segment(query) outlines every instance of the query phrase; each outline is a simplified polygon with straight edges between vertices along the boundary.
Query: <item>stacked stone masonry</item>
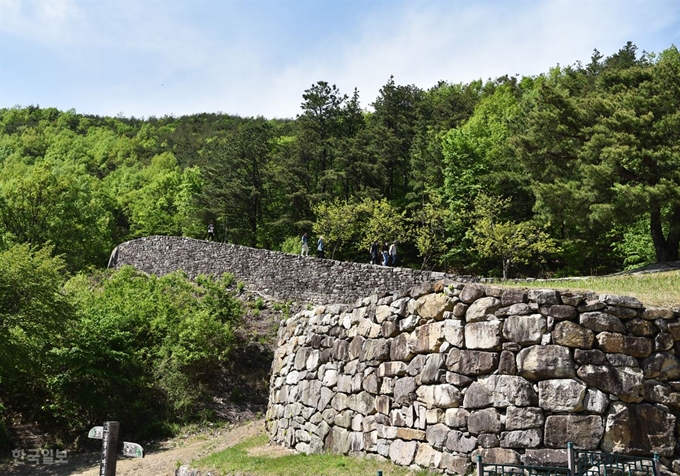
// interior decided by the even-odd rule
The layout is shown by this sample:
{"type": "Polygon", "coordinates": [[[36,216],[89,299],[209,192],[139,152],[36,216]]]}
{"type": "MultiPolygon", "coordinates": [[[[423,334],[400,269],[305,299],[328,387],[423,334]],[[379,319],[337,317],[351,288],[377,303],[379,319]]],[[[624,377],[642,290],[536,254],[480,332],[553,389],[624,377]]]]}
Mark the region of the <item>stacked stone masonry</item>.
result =
{"type": "Polygon", "coordinates": [[[129,264],[142,271],[160,276],[182,269],[193,279],[200,274],[219,276],[226,272],[233,274],[237,280],[244,282],[251,289],[280,300],[291,300],[321,304],[332,303],[349,303],[369,294],[406,290],[423,282],[450,279],[460,280],[465,278],[449,276],[443,273],[375,265],[299,256],[285,253],[224,243],[219,243],[173,236],[152,236],[121,243],[112,253],[109,266],[116,268],[129,264]]]}
{"type": "Polygon", "coordinates": [[[379,455],[401,465],[435,468],[448,473],[466,474],[478,454],[484,461],[509,464],[566,465],[566,445],[570,440],[577,448],[644,456],[659,453],[667,466],[678,467],[680,418],[680,316],[672,310],[645,307],[634,298],[586,293],[579,295],[554,291],[509,289],[472,283],[448,285],[441,283],[422,283],[405,293],[376,294],[350,305],[322,305],[281,322],[272,370],[267,425],[272,440],[301,452],[379,455]]]}

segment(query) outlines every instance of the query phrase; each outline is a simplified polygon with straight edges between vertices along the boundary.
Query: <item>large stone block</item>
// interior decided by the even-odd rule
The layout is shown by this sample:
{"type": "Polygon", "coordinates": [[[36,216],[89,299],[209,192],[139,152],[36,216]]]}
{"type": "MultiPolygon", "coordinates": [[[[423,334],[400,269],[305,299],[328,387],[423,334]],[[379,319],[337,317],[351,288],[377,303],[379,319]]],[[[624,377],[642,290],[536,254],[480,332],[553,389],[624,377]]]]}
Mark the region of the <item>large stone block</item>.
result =
{"type": "Polygon", "coordinates": [[[535,302],[541,306],[546,305],[556,305],[561,304],[560,296],[558,291],[550,289],[531,289],[528,294],[529,300],[535,302]]]}
{"type": "Polygon", "coordinates": [[[493,321],[479,322],[470,323],[465,326],[465,344],[468,349],[495,350],[500,350],[500,346],[502,342],[502,335],[503,322],[497,320],[493,321]]]}
{"type": "Polygon", "coordinates": [[[436,468],[440,464],[442,456],[441,452],[436,450],[431,446],[422,442],[418,447],[415,457],[415,464],[421,467],[429,468],[433,467],[436,468]]]}
{"type": "Polygon", "coordinates": [[[650,379],[655,379],[663,381],[680,379],[680,360],[674,355],[668,352],[657,352],[644,359],[642,363],[642,368],[644,373],[644,377],[650,379]]]}
{"type": "Polygon", "coordinates": [[[428,426],[428,427],[425,433],[427,442],[435,448],[439,449],[443,449],[445,445],[450,429],[447,425],[441,424],[436,424],[428,426]]]}
{"type": "Polygon", "coordinates": [[[441,345],[445,338],[443,329],[444,327],[444,322],[435,322],[429,324],[421,325],[415,329],[414,334],[413,351],[416,353],[429,353],[438,352],[441,345]]]}
{"type": "Polygon", "coordinates": [[[676,446],[676,440],[674,432],[676,421],[676,417],[661,407],[646,404],[634,405],[628,405],[615,401],[611,406],[606,418],[606,425],[604,437],[602,443],[602,450],[611,453],[622,453],[634,455],[648,455],[656,452],[665,457],[673,456],[676,446]]]}
{"type": "Polygon", "coordinates": [[[390,444],[389,451],[389,458],[396,464],[404,466],[409,466],[414,462],[416,450],[418,445],[416,441],[405,441],[397,439],[390,444]]]}
{"type": "Polygon", "coordinates": [[[399,361],[408,362],[416,355],[413,349],[414,345],[414,339],[409,333],[403,333],[392,339],[390,346],[390,359],[394,361],[399,361]]]}
{"type": "Polygon", "coordinates": [[[462,321],[458,320],[447,319],[444,323],[443,331],[445,340],[453,346],[459,348],[465,347],[464,346],[465,324],[462,321]]]}
{"type": "Polygon", "coordinates": [[[444,421],[447,427],[454,428],[463,428],[467,427],[467,420],[469,416],[469,412],[462,408],[448,408],[445,413],[444,421]]]}
{"type": "Polygon", "coordinates": [[[477,283],[467,283],[463,288],[460,293],[459,298],[462,302],[466,304],[470,304],[477,300],[485,295],[485,290],[484,286],[477,283]]]}
{"type": "Polygon", "coordinates": [[[592,349],[595,339],[595,335],[593,331],[570,321],[563,321],[556,324],[554,329],[551,334],[554,344],[570,347],[584,349],[592,349]]]}
{"type": "Polygon", "coordinates": [[[550,448],[565,448],[568,442],[572,442],[576,448],[590,450],[597,449],[604,433],[604,429],[603,418],[598,415],[551,415],[546,418],[544,433],[544,444],[550,448]]]}
{"type": "Polygon", "coordinates": [[[388,359],[390,354],[390,347],[389,342],[385,339],[370,339],[364,342],[362,350],[361,348],[360,360],[365,361],[383,361],[388,359]]]}
{"type": "Polygon", "coordinates": [[[421,317],[426,319],[441,320],[445,312],[452,311],[454,304],[444,293],[437,293],[435,294],[429,294],[418,298],[419,305],[417,307],[417,314],[421,317]]]}
{"type": "Polygon", "coordinates": [[[527,299],[527,295],[525,291],[521,289],[511,288],[504,288],[501,297],[501,302],[502,306],[510,306],[519,303],[525,303],[527,299]]]}
{"type": "Polygon", "coordinates": [[[444,362],[441,354],[435,353],[437,354],[431,354],[427,356],[425,364],[420,372],[420,378],[421,384],[430,384],[439,382],[442,376],[444,371],[442,368],[444,362]]]}
{"type": "Polygon", "coordinates": [[[492,405],[499,408],[505,408],[509,406],[517,406],[521,407],[534,406],[538,403],[538,397],[531,383],[519,376],[501,375],[492,375],[481,379],[472,383],[465,394],[463,401],[463,407],[467,409],[483,408],[492,405]]]}
{"type": "Polygon", "coordinates": [[[484,448],[476,450],[472,453],[471,457],[475,462],[478,456],[482,456],[482,461],[493,462],[497,464],[520,464],[520,454],[514,450],[506,448],[484,448]]]}
{"type": "Polygon", "coordinates": [[[648,357],[652,353],[653,347],[653,340],[647,337],[626,336],[618,333],[602,332],[597,335],[598,344],[600,349],[607,353],[621,353],[638,358],[648,357]]]}
{"type": "Polygon", "coordinates": [[[518,430],[534,428],[543,428],[544,422],[544,416],[542,408],[530,407],[517,407],[511,406],[506,409],[505,429],[509,431],[514,430],[518,430]]]}
{"type": "Polygon", "coordinates": [[[535,448],[541,445],[542,441],[542,429],[532,428],[533,429],[510,431],[505,431],[500,434],[500,446],[504,448],[515,448],[520,449],[531,448],[535,448]]]}
{"type": "Polygon", "coordinates": [[[507,318],[504,324],[502,333],[504,338],[508,341],[516,342],[521,345],[539,344],[543,335],[547,330],[547,323],[546,318],[537,314],[526,316],[511,316],[507,318]]]}
{"type": "Polygon", "coordinates": [[[498,353],[472,350],[461,350],[453,347],[448,353],[446,363],[448,369],[456,373],[466,375],[483,375],[491,373],[497,368],[499,355],[498,353]]]}
{"type": "Polygon", "coordinates": [[[625,327],[621,321],[621,320],[616,317],[609,314],[597,311],[585,312],[579,316],[579,324],[584,327],[591,330],[596,333],[605,332],[614,332],[623,334],[626,332],[625,327]]]}
{"type": "Polygon", "coordinates": [[[574,377],[575,373],[574,363],[569,350],[565,347],[554,345],[546,345],[544,346],[532,346],[521,350],[518,354],[516,360],[519,374],[528,379],[533,380],[540,380],[560,378],[570,378],[574,377]]]}
{"type": "Polygon", "coordinates": [[[625,401],[630,402],[640,402],[644,397],[643,373],[640,369],[636,369],[629,367],[615,367],[608,365],[592,365],[588,364],[580,367],[577,373],[578,377],[589,386],[594,387],[606,393],[613,394],[625,401]]]}
{"type": "Polygon", "coordinates": [[[465,315],[467,323],[475,322],[479,322],[488,320],[488,316],[492,316],[501,306],[501,303],[499,299],[492,297],[484,297],[479,299],[478,299],[471,304],[467,310],[465,315]]]}
{"type": "Polygon", "coordinates": [[[415,378],[411,377],[404,377],[397,380],[393,392],[395,402],[402,405],[409,405],[417,399],[416,389],[417,387],[415,378]]]}
{"type": "Polygon", "coordinates": [[[570,379],[552,379],[538,382],[539,392],[539,406],[544,410],[552,412],[566,412],[573,413],[582,411],[584,407],[584,401],[587,391],[587,386],[570,379]]]}
{"type": "Polygon", "coordinates": [[[499,433],[501,430],[501,422],[500,413],[494,408],[485,408],[487,409],[478,410],[470,412],[468,419],[468,430],[474,435],[478,435],[484,433],[499,433]]]}
{"type": "Polygon", "coordinates": [[[451,430],[448,434],[446,442],[446,448],[457,453],[470,453],[477,447],[477,438],[473,436],[467,436],[463,433],[457,430],[451,430]]]}
{"type": "Polygon", "coordinates": [[[422,385],[416,389],[416,393],[419,400],[429,408],[435,407],[440,408],[450,408],[459,407],[462,399],[460,391],[452,385],[446,384],[440,385],[422,385]]]}
{"type": "Polygon", "coordinates": [[[350,452],[351,443],[350,438],[350,432],[341,427],[333,426],[329,432],[324,442],[324,446],[326,450],[332,453],[347,454],[350,452]]]}

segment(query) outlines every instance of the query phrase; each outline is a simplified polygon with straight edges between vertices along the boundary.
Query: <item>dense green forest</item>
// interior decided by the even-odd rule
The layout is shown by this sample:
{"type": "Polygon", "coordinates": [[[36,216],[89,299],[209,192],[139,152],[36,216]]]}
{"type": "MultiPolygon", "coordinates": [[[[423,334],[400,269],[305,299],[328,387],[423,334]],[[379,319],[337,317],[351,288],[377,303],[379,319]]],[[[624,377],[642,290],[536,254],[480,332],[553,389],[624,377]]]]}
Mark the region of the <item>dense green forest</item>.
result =
{"type": "Polygon", "coordinates": [[[657,54],[641,53],[630,42],[609,58],[595,50],[589,63],[555,67],[536,77],[509,76],[464,84],[439,83],[426,90],[389,79],[374,100],[364,107],[356,89],[350,95],[322,80],[303,92],[299,116],[286,121],[213,114],[156,118],[101,117],[35,106],[0,109],[0,339],[0,417],[45,422],[68,433],[101,421],[107,410],[136,425],[144,421],[149,435],[168,422],[197,418],[208,369],[226,360],[241,313],[227,282],[204,278],[193,284],[180,274],[159,279],[142,276],[132,270],[102,271],[115,244],[137,237],[156,234],[206,238],[207,224],[215,223],[219,241],[299,253],[300,234],[324,235],[332,258],[368,262],[369,243],[398,241],[403,265],[485,276],[556,276],[600,274],[657,261],[678,260],[680,237],[680,54],[675,46],[657,54]],[[197,392],[177,393],[177,388],[195,388],[197,392]]]}

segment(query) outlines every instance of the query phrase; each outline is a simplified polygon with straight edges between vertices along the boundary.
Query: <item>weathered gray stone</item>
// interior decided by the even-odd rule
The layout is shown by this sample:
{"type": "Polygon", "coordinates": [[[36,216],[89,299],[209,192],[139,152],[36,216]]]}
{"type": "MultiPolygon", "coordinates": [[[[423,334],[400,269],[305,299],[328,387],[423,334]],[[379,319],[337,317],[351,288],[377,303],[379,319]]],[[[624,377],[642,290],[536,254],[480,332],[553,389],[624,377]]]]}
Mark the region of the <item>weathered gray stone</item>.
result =
{"type": "Polygon", "coordinates": [[[606,308],[608,306],[603,302],[598,299],[594,299],[592,300],[588,300],[584,303],[577,306],[577,310],[581,313],[585,313],[590,312],[599,311],[606,308]]]}
{"type": "Polygon", "coordinates": [[[615,367],[628,367],[639,368],[638,360],[632,356],[619,353],[608,353],[606,355],[608,363],[615,367]]]}
{"type": "Polygon", "coordinates": [[[439,385],[422,385],[416,391],[419,401],[423,402],[429,408],[433,407],[444,408],[451,408],[460,406],[462,398],[460,391],[452,385],[446,384],[439,385]]]}
{"type": "Polygon", "coordinates": [[[427,353],[438,352],[441,345],[445,338],[443,328],[445,323],[441,322],[436,322],[428,324],[422,325],[416,328],[414,332],[414,336],[413,351],[416,353],[427,353]]]}
{"type": "Polygon", "coordinates": [[[391,340],[390,347],[390,359],[394,361],[401,361],[408,362],[416,355],[413,349],[414,344],[414,340],[412,336],[406,333],[402,333],[391,340]]]}
{"type": "Polygon", "coordinates": [[[410,377],[404,377],[397,380],[394,389],[394,401],[399,404],[404,405],[409,405],[417,399],[416,390],[416,382],[414,378],[410,377]]]}
{"type": "Polygon", "coordinates": [[[324,442],[324,446],[328,452],[343,454],[348,454],[350,450],[350,432],[342,428],[336,426],[331,428],[324,442]]]}
{"type": "Polygon", "coordinates": [[[671,309],[655,307],[648,307],[643,310],[642,314],[642,318],[648,320],[652,321],[658,319],[670,320],[674,318],[674,313],[671,309]]]}
{"type": "Polygon", "coordinates": [[[483,448],[475,450],[471,455],[471,458],[476,462],[477,456],[481,456],[483,461],[493,462],[497,464],[520,464],[520,454],[516,451],[506,448],[483,448]]]}
{"type": "Polygon", "coordinates": [[[462,408],[448,408],[445,413],[444,421],[447,427],[454,428],[463,428],[467,427],[467,420],[469,416],[469,412],[462,408]]]}
{"type": "Polygon", "coordinates": [[[453,452],[462,453],[469,453],[473,451],[477,444],[477,438],[472,436],[467,436],[463,433],[457,430],[451,430],[448,434],[446,442],[446,448],[453,452]]]}
{"type": "Polygon", "coordinates": [[[396,464],[404,466],[410,465],[414,462],[415,454],[417,447],[417,442],[415,441],[394,440],[390,445],[389,450],[389,458],[396,464]]]}
{"type": "Polygon", "coordinates": [[[628,333],[638,337],[652,337],[657,334],[658,334],[659,330],[653,321],[645,320],[641,318],[635,318],[627,321],[624,323],[627,333],[628,333]]]}
{"type": "Polygon", "coordinates": [[[459,302],[454,305],[454,308],[452,312],[455,317],[459,318],[463,318],[466,314],[469,305],[465,304],[461,302],[459,302]]]}
{"type": "Polygon", "coordinates": [[[607,409],[609,405],[609,399],[605,393],[597,389],[589,388],[586,394],[584,401],[584,405],[585,411],[590,413],[603,414],[607,409]]]}
{"type": "Polygon", "coordinates": [[[490,433],[482,434],[477,436],[478,440],[478,446],[482,448],[494,448],[500,446],[500,441],[498,435],[490,433]]]}
{"type": "Polygon", "coordinates": [[[592,365],[588,364],[580,367],[577,373],[578,377],[588,385],[599,389],[606,393],[613,394],[625,401],[632,402],[640,402],[644,397],[643,374],[640,369],[635,369],[627,367],[615,367],[607,365],[592,365]]]}
{"type": "Polygon", "coordinates": [[[410,441],[425,441],[425,431],[420,430],[416,429],[399,427],[401,428],[397,428],[396,437],[403,440],[410,441]]]}
{"type": "Polygon", "coordinates": [[[425,433],[427,442],[435,448],[439,449],[443,449],[445,445],[450,429],[447,425],[441,424],[429,425],[425,433]]]}
{"type": "Polygon", "coordinates": [[[606,365],[608,361],[605,353],[597,349],[587,350],[576,349],[574,352],[574,361],[580,365],[590,364],[597,365],[606,365]]]}
{"type": "Polygon", "coordinates": [[[680,360],[674,355],[668,352],[657,352],[644,359],[642,363],[642,368],[644,373],[644,377],[648,379],[656,379],[662,381],[680,379],[680,360]]]}
{"type": "Polygon", "coordinates": [[[427,360],[427,355],[421,354],[422,355],[417,355],[412,359],[408,365],[407,370],[407,374],[410,376],[415,376],[419,374],[424,366],[427,360]]]}
{"type": "Polygon", "coordinates": [[[370,339],[365,342],[359,358],[363,361],[383,361],[388,359],[390,354],[390,347],[389,342],[385,339],[370,339]]]}
{"type": "Polygon", "coordinates": [[[547,330],[547,323],[545,318],[539,314],[525,316],[511,316],[507,318],[503,326],[503,336],[506,340],[515,342],[521,345],[528,345],[540,343],[542,336],[547,330]]]}
{"type": "Polygon", "coordinates": [[[452,372],[446,372],[445,381],[451,384],[460,388],[465,387],[469,385],[473,382],[472,378],[459,374],[452,372]]]}
{"type": "Polygon", "coordinates": [[[656,335],[654,339],[654,351],[659,352],[668,351],[673,348],[674,342],[672,335],[669,333],[664,332],[656,335]]]}
{"type": "Polygon", "coordinates": [[[574,364],[568,349],[562,346],[550,345],[543,346],[532,346],[524,349],[519,352],[516,359],[517,363],[518,371],[522,376],[531,380],[540,380],[556,378],[572,378],[575,374],[574,364]]]}
{"type": "Polygon", "coordinates": [[[558,291],[550,289],[531,289],[528,294],[529,300],[535,302],[540,305],[554,305],[561,304],[560,296],[558,291]]]}
{"type": "Polygon", "coordinates": [[[517,368],[515,360],[515,355],[512,351],[504,350],[500,353],[500,357],[498,365],[498,373],[508,375],[515,375],[517,372],[517,368]]]}
{"type": "Polygon", "coordinates": [[[575,348],[586,349],[592,349],[595,339],[595,335],[592,330],[583,327],[571,321],[563,321],[556,324],[554,329],[551,334],[552,338],[554,344],[575,348]]]}
{"type": "Polygon", "coordinates": [[[443,357],[439,354],[431,354],[426,357],[426,362],[420,373],[420,379],[422,384],[430,384],[439,382],[443,375],[444,371],[442,368],[443,364],[443,357]]]}
{"type": "Polygon", "coordinates": [[[463,288],[460,293],[459,298],[462,302],[466,304],[470,304],[477,300],[485,295],[485,290],[484,286],[477,283],[467,283],[463,288]]]}
{"type": "Polygon", "coordinates": [[[618,306],[607,306],[603,311],[614,316],[622,320],[626,320],[636,318],[640,315],[640,311],[636,309],[618,306]]]}
{"type": "Polygon", "coordinates": [[[571,379],[551,379],[538,382],[539,392],[539,406],[544,410],[554,412],[566,412],[573,413],[582,411],[584,406],[584,400],[587,390],[587,386],[571,379]]]}
{"type": "Polygon", "coordinates": [[[519,407],[509,406],[506,411],[505,429],[509,431],[512,430],[520,430],[534,428],[542,428],[544,424],[544,417],[542,408],[528,407],[519,407]]]}
{"type": "Polygon", "coordinates": [[[551,467],[560,466],[565,467],[567,464],[568,458],[566,449],[527,449],[522,457],[522,464],[533,466],[553,466],[551,467]]]}
{"type": "Polygon", "coordinates": [[[478,299],[471,304],[467,310],[465,315],[467,323],[487,321],[489,316],[493,316],[494,312],[500,308],[500,300],[493,297],[485,297],[478,299]]]}
{"type": "Polygon", "coordinates": [[[498,353],[494,352],[489,352],[470,350],[460,350],[456,348],[452,348],[448,353],[446,362],[447,368],[453,372],[465,375],[484,375],[492,372],[498,367],[498,353]]]}
{"type": "Polygon", "coordinates": [[[613,402],[607,416],[605,433],[602,442],[603,451],[611,453],[618,453],[623,452],[634,455],[647,455],[656,452],[663,456],[669,457],[673,455],[676,447],[676,442],[674,431],[676,417],[664,410],[655,406],[646,404],[636,405],[628,405],[621,403],[613,402]]]}
{"type": "Polygon", "coordinates": [[[517,303],[509,306],[503,307],[498,309],[494,314],[499,317],[518,315],[527,315],[532,313],[533,311],[530,305],[526,303],[517,303]]]}
{"type": "Polygon", "coordinates": [[[414,461],[416,465],[427,468],[434,467],[438,467],[441,461],[442,453],[436,450],[431,446],[422,442],[418,447],[414,461]]]}
{"type": "Polygon", "coordinates": [[[378,377],[386,377],[401,376],[406,375],[408,366],[403,362],[398,361],[396,362],[382,362],[378,368],[378,377]]]}
{"type": "Polygon", "coordinates": [[[621,321],[621,320],[616,317],[606,313],[597,311],[593,312],[588,312],[582,313],[579,317],[579,323],[581,326],[591,330],[596,333],[605,332],[613,332],[625,334],[625,327],[621,321]]]}
{"type": "Polygon", "coordinates": [[[468,430],[474,435],[478,435],[482,433],[499,433],[501,429],[500,413],[494,408],[485,408],[487,409],[478,410],[470,412],[468,419],[468,430]]]}
{"type": "Polygon", "coordinates": [[[597,415],[551,415],[546,418],[544,434],[544,444],[550,448],[565,448],[568,442],[573,442],[576,448],[591,450],[596,449],[599,445],[604,433],[604,426],[602,417],[597,415]]]}
{"type": "Polygon", "coordinates": [[[500,446],[504,448],[516,448],[520,449],[529,448],[535,448],[541,445],[542,441],[542,429],[533,428],[533,429],[510,431],[505,431],[500,434],[500,446]]]}
{"type": "Polygon", "coordinates": [[[463,456],[453,455],[449,453],[442,453],[441,461],[439,467],[440,469],[448,471],[454,474],[464,475],[470,473],[472,466],[469,456],[463,456]]]}
{"type": "Polygon", "coordinates": [[[501,302],[502,306],[508,306],[519,303],[525,303],[527,299],[527,295],[525,291],[521,289],[511,288],[504,288],[501,297],[501,302]]]}
{"type": "Polygon", "coordinates": [[[612,295],[605,295],[601,296],[600,300],[608,305],[625,307],[629,308],[638,309],[642,309],[643,307],[642,303],[638,299],[633,297],[612,295]]]}
{"type": "Polygon", "coordinates": [[[443,331],[445,340],[453,346],[461,349],[464,345],[465,326],[463,322],[458,320],[444,320],[444,326],[443,331]]]}
{"type": "Polygon", "coordinates": [[[558,321],[574,319],[578,314],[576,307],[569,305],[561,304],[563,305],[556,305],[542,306],[540,309],[540,313],[547,316],[552,317],[553,319],[558,321]]]}
{"type": "Polygon", "coordinates": [[[503,325],[502,321],[495,320],[469,323],[465,326],[465,344],[468,349],[499,350],[502,340],[502,329],[503,325]]]}
{"type": "Polygon", "coordinates": [[[391,410],[391,403],[392,399],[388,396],[384,395],[378,395],[375,399],[375,405],[376,411],[381,414],[388,415],[391,410]]]}
{"type": "Polygon", "coordinates": [[[653,341],[649,338],[643,337],[626,336],[618,333],[602,332],[596,336],[598,341],[599,348],[605,352],[610,353],[623,353],[634,357],[641,358],[649,356],[652,352],[653,346],[653,341]]]}
{"type": "Polygon", "coordinates": [[[467,409],[483,408],[492,405],[499,408],[504,408],[510,406],[519,406],[523,407],[536,405],[538,401],[538,397],[530,382],[519,376],[501,375],[492,375],[481,379],[472,383],[465,394],[463,401],[463,407],[467,409]]]}

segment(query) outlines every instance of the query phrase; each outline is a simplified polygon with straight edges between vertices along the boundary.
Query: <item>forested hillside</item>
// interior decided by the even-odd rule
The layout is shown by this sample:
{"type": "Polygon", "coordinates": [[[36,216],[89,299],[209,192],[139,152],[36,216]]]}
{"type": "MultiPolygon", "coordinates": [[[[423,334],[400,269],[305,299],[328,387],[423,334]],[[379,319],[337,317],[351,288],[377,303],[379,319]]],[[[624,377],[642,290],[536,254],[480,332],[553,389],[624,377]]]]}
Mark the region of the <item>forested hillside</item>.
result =
{"type": "Polygon", "coordinates": [[[103,418],[106,408],[117,408],[131,422],[143,421],[154,410],[153,425],[177,420],[166,415],[196,416],[203,393],[176,394],[174,388],[200,388],[209,377],[200,370],[223,362],[241,314],[224,282],[189,283],[181,275],[155,280],[128,271],[102,274],[112,248],[127,239],[156,234],[206,238],[208,223],[216,224],[216,240],[299,253],[301,233],[326,237],[326,257],[367,262],[370,243],[398,241],[402,265],[492,276],[561,276],[605,273],[657,261],[678,260],[680,237],[680,54],[675,46],[657,54],[641,53],[630,43],[608,58],[595,51],[589,64],[560,65],[536,77],[509,76],[462,85],[442,81],[426,90],[389,78],[374,100],[360,98],[359,91],[345,92],[322,80],[302,93],[300,115],[287,121],[214,114],[156,118],[98,117],[34,106],[0,109],[0,339],[0,417],[32,419],[78,430],[103,418]],[[201,342],[206,353],[189,352],[186,343],[201,342]],[[116,401],[108,386],[130,389],[116,401]]]}

